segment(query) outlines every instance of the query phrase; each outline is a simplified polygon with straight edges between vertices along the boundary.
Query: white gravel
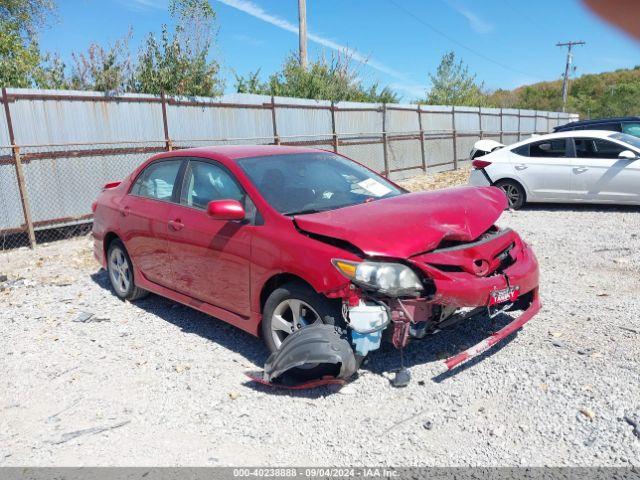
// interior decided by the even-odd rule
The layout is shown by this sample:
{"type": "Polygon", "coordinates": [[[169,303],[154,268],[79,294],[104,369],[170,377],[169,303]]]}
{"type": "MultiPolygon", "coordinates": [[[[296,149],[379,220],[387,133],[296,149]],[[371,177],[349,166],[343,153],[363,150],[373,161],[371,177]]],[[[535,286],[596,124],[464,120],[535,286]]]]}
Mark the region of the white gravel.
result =
{"type": "Polygon", "coordinates": [[[543,311],[511,338],[454,375],[434,380],[440,358],[481,340],[491,327],[489,320],[468,323],[409,346],[407,356],[413,381],[406,389],[391,388],[385,371],[398,366],[399,354],[390,347],[374,353],[356,380],[340,390],[324,388],[303,392],[274,391],[248,383],[243,372],[261,367],[267,355],[261,341],[210,317],[153,295],[133,305],[119,301],[108,290],[106,276],[90,258],[90,239],[80,238],[0,254],[0,274],[9,275],[0,299],[0,466],[172,465],[472,465],[640,465],[640,438],[634,436],[632,423],[640,420],[640,214],[639,209],[543,207],[505,213],[500,225],[513,227],[532,243],[541,263],[543,311]]]}

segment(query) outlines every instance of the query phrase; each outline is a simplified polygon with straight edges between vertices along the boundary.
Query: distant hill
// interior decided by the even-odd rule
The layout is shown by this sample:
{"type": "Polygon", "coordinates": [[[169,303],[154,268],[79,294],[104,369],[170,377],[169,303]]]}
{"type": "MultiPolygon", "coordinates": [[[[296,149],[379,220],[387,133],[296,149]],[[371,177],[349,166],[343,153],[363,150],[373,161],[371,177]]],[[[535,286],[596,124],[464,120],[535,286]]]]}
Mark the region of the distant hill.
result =
{"type": "MultiPolygon", "coordinates": [[[[567,110],[571,112],[579,113],[581,118],[592,118],[616,116],[640,115],[640,65],[630,69],[624,69],[596,74],[586,74],[570,81],[570,85],[567,110]]],[[[562,109],[561,93],[562,89],[562,79],[557,81],[543,82],[519,87],[513,90],[498,90],[488,95],[487,100],[488,105],[507,108],[519,108],[558,111],[562,109]]]]}

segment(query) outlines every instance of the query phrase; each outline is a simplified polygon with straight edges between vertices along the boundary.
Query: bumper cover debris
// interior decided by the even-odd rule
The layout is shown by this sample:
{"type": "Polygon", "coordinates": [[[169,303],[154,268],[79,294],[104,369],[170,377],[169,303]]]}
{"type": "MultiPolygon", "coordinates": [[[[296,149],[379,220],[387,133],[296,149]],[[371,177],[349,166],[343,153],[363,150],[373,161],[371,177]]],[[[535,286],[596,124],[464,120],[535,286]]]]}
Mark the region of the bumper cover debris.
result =
{"type": "Polygon", "coordinates": [[[330,384],[342,384],[356,372],[357,364],[353,349],[346,337],[334,325],[316,324],[299,330],[285,338],[279,350],[271,354],[266,361],[263,374],[247,374],[251,379],[266,385],[297,389],[310,388],[330,384]]]}

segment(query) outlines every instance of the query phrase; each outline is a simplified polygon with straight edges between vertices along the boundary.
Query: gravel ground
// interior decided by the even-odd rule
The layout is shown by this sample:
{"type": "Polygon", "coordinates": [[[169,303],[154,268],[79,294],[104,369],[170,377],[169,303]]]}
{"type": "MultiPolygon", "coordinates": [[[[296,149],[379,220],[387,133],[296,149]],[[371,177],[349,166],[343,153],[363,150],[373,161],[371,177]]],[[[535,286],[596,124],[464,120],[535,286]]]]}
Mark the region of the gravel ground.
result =
{"type": "Polygon", "coordinates": [[[267,355],[261,341],[203,314],[153,295],[135,304],[122,303],[108,290],[106,274],[91,259],[89,238],[79,238],[0,254],[0,273],[10,277],[0,288],[0,436],[0,465],[80,466],[85,465],[301,465],[457,465],[461,466],[528,465],[640,465],[640,426],[632,427],[640,418],[640,213],[637,209],[552,207],[546,206],[505,213],[499,224],[512,227],[533,244],[541,264],[543,311],[519,332],[452,375],[438,377],[440,359],[480,340],[496,327],[487,319],[470,322],[411,345],[406,352],[413,382],[405,389],[392,389],[387,371],[398,366],[399,356],[391,347],[375,352],[355,380],[343,388],[326,387],[304,392],[275,391],[248,383],[244,372],[261,367],[267,355]]]}

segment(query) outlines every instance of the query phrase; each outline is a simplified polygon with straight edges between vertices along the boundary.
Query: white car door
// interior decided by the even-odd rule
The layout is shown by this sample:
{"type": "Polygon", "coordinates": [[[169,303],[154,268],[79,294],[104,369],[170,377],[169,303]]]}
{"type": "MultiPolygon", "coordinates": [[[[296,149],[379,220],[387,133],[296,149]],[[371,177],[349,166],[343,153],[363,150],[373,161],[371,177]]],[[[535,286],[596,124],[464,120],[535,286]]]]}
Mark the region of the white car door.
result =
{"type": "Polygon", "coordinates": [[[564,138],[535,141],[521,146],[511,151],[511,163],[514,170],[514,174],[526,188],[529,201],[568,201],[572,196],[570,177],[572,163],[572,159],[568,152],[568,142],[564,138]]]}
{"type": "Polygon", "coordinates": [[[572,179],[578,197],[584,201],[595,202],[630,203],[640,203],[640,160],[619,158],[620,152],[631,149],[629,147],[612,141],[598,138],[574,138],[576,156],[573,160],[572,179]]]}

